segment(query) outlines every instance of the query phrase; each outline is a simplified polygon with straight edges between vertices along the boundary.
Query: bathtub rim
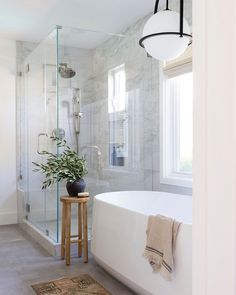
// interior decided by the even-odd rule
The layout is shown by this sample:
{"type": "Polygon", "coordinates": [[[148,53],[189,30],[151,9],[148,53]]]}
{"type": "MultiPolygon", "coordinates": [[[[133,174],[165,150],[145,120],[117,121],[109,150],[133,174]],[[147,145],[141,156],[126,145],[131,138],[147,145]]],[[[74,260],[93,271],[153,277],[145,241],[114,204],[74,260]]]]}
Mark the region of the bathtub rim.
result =
{"type": "MultiPolygon", "coordinates": [[[[118,204],[115,204],[111,202],[107,202],[106,200],[102,199],[102,197],[110,195],[115,193],[137,193],[135,192],[142,193],[163,193],[169,195],[178,197],[179,196],[188,198],[192,198],[192,195],[185,195],[173,193],[166,192],[160,191],[138,191],[128,190],[130,191],[124,190],[126,191],[116,191],[101,193],[94,196],[94,202],[98,202],[97,201],[105,204],[108,205],[119,208],[128,212],[132,212],[136,214],[139,214],[146,217],[153,215],[154,214],[146,214],[143,212],[138,211],[136,210],[132,210],[128,208],[118,204]]],[[[182,225],[190,226],[194,223],[190,222],[180,221],[182,225]]],[[[169,217],[171,217],[170,215],[169,217]]],[[[193,220],[193,217],[192,218],[193,220]]]]}

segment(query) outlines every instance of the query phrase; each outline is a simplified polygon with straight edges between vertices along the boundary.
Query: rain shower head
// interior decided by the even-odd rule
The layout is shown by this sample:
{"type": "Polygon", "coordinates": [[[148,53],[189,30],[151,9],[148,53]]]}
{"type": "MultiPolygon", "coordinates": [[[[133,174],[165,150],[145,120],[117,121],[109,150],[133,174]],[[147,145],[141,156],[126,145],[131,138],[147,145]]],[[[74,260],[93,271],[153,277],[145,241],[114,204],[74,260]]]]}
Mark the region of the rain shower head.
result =
{"type": "Polygon", "coordinates": [[[76,73],[73,69],[68,67],[66,63],[61,63],[59,66],[59,70],[58,70],[60,75],[62,78],[66,78],[66,79],[74,77],[76,74],[76,73]]]}

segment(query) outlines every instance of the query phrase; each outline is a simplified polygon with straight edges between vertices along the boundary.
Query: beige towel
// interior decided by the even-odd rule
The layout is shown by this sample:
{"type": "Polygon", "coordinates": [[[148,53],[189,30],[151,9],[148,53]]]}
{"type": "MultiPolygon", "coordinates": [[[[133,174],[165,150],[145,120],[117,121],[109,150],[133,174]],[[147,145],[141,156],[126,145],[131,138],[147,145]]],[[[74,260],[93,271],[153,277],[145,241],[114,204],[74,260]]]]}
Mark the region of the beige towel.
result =
{"type": "Polygon", "coordinates": [[[153,268],[153,272],[159,272],[166,280],[171,280],[171,274],[174,269],[174,253],[177,235],[180,223],[171,218],[166,217],[161,215],[155,216],[149,216],[146,233],[147,237],[146,247],[143,256],[148,259],[151,266],[153,268]]]}

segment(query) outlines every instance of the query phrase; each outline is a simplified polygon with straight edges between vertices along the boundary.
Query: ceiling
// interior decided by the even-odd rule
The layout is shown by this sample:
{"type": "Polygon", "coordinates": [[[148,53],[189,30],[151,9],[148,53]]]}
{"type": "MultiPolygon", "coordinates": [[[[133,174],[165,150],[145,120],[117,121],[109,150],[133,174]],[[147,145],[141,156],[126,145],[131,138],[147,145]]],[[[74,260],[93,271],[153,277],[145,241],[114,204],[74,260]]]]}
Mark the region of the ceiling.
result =
{"type": "Polygon", "coordinates": [[[143,16],[145,16],[153,10],[155,0],[69,0],[0,0],[0,37],[17,40],[34,42],[38,42],[46,36],[58,25],[102,31],[106,32],[117,33],[143,16]]]}

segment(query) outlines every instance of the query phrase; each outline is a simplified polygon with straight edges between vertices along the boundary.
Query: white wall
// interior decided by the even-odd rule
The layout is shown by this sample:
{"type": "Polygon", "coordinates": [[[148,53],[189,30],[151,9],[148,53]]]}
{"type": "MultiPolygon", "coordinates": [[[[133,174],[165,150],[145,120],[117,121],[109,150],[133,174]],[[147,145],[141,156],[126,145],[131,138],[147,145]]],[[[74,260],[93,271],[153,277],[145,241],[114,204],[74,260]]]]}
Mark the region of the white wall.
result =
{"type": "Polygon", "coordinates": [[[223,294],[236,295],[236,82],[235,76],[236,62],[236,9],[235,0],[228,0],[226,8],[226,1],[204,0],[194,0],[193,13],[193,37],[194,102],[194,179],[193,194],[194,198],[193,249],[193,295],[219,295],[223,294]]]}
{"type": "Polygon", "coordinates": [[[0,150],[0,225],[16,223],[17,221],[17,208],[16,185],[16,127],[15,96],[15,72],[16,54],[15,41],[1,39],[0,42],[0,143],[1,141],[0,150]]]}

